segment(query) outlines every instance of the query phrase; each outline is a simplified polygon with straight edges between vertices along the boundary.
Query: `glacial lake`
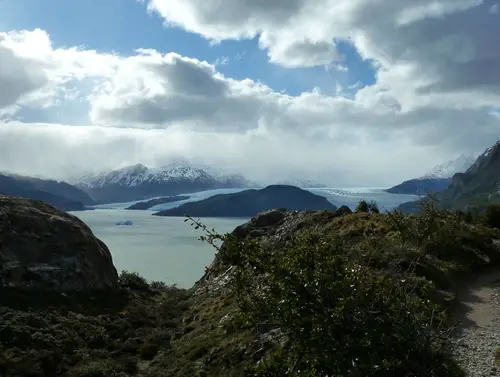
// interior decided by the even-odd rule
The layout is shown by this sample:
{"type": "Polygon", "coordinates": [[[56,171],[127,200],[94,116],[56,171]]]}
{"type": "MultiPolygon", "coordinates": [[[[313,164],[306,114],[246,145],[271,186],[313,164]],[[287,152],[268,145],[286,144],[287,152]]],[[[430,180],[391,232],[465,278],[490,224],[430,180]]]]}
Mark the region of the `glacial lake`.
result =
{"type": "MultiPolygon", "coordinates": [[[[81,219],[92,229],[93,233],[105,243],[111,251],[114,263],[118,271],[125,270],[138,273],[150,281],[155,280],[164,282],[168,284],[177,284],[178,287],[189,288],[203,275],[205,267],[212,262],[216,250],[211,246],[197,239],[203,234],[202,230],[196,230],[181,217],[164,217],[152,216],[153,211],[145,211],[117,209],[97,209],[94,210],[70,213],[81,219]],[[131,220],[134,225],[115,225],[118,221],[131,220]]],[[[235,227],[244,223],[246,219],[219,219],[205,218],[201,221],[210,228],[214,228],[219,233],[231,232],[235,227]]]]}
{"type": "MultiPolygon", "coordinates": [[[[149,280],[158,280],[170,284],[176,284],[180,287],[190,287],[203,275],[205,267],[211,263],[214,257],[215,250],[208,244],[201,242],[198,238],[203,234],[201,230],[196,230],[181,217],[165,217],[151,216],[154,211],[175,207],[186,202],[201,200],[214,195],[241,191],[241,189],[219,189],[190,194],[190,199],[183,201],[159,205],[149,210],[143,211],[123,209],[136,202],[122,203],[113,203],[99,206],[94,210],[71,213],[84,221],[101,240],[106,243],[112,254],[114,263],[118,271],[125,270],[137,272],[149,280]],[[115,225],[118,221],[132,220],[133,225],[115,225]]],[[[415,195],[388,194],[381,188],[312,188],[308,191],[324,196],[336,206],[347,205],[353,209],[360,200],[376,201],[382,211],[391,210],[401,203],[418,199],[415,195]]],[[[205,218],[201,221],[211,229],[213,228],[219,233],[231,232],[235,227],[244,223],[248,219],[227,219],[205,218]]]]}

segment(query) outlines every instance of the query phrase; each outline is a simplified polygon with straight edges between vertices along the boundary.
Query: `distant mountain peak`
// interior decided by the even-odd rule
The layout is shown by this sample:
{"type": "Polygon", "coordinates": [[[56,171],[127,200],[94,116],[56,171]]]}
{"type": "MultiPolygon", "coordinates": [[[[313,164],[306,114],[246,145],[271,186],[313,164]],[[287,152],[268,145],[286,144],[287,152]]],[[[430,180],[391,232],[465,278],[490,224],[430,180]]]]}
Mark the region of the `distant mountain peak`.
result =
{"type": "Polygon", "coordinates": [[[441,200],[446,208],[460,209],[467,208],[471,206],[484,207],[489,204],[494,203],[500,203],[500,189],[499,185],[500,179],[500,140],[484,151],[468,169],[454,175],[451,183],[448,189],[443,192],[441,200]]]}
{"type": "Polygon", "coordinates": [[[161,167],[148,167],[140,163],[118,169],[105,173],[87,175],[78,179],[76,184],[87,191],[99,201],[108,202],[120,202],[147,199],[158,196],[172,195],[221,188],[247,188],[250,184],[242,175],[227,175],[211,173],[202,168],[184,164],[186,160],[178,159],[161,167]]]}
{"type": "Polygon", "coordinates": [[[434,167],[431,171],[422,178],[423,179],[435,178],[436,179],[449,178],[453,177],[454,174],[464,172],[475,162],[479,154],[477,153],[468,155],[462,154],[457,158],[438,165],[434,167]]]}

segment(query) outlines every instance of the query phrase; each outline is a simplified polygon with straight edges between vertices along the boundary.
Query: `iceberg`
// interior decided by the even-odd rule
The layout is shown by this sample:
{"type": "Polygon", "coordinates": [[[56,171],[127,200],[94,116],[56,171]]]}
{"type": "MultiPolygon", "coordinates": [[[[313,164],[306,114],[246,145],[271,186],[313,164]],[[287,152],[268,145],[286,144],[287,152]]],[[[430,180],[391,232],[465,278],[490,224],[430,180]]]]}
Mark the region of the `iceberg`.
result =
{"type": "Polygon", "coordinates": [[[125,221],[119,221],[115,224],[118,225],[133,225],[133,222],[131,220],[127,220],[125,221]]]}

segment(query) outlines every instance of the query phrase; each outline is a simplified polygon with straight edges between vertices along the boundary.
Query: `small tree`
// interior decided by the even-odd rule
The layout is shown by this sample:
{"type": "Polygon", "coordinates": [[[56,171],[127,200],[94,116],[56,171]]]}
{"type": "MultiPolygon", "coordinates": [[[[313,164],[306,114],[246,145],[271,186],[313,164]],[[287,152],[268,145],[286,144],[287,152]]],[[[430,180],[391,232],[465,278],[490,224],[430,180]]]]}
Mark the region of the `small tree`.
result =
{"type": "Polygon", "coordinates": [[[364,200],[360,200],[358,203],[357,208],[356,206],[355,212],[358,213],[362,212],[367,213],[370,211],[368,202],[364,200]]]}
{"type": "Polygon", "coordinates": [[[372,202],[368,203],[368,208],[371,213],[380,213],[379,207],[378,206],[375,201],[370,201],[372,202]]]}
{"type": "Polygon", "coordinates": [[[360,200],[355,210],[356,213],[364,212],[365,213],[380,213],[379,207],[378,206],[375,201],[372,201],[368,202],[365,200],[360,200]]]}

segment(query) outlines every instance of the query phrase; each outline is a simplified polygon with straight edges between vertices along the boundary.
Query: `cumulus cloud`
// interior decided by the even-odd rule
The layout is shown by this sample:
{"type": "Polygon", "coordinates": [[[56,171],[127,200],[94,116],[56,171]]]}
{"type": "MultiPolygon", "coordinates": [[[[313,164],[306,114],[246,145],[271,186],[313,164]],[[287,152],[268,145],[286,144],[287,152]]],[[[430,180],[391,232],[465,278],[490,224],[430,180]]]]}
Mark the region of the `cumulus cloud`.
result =
{"type": "Polygon", "coordinates": [[[238,39],[258,36],[261,47],[267,49],[270,61],[288,67],[322,65],[340,58],[333,45],[336,39],[351,41],[363,57],[373,59],[380,67],[377,88],[389,91],[398,98],[404,108],[423,106],[445,95],[455,95],[450,101],[455,102],[463,100],[466,96],[472,97],[463,106],[491,106],[498,102],[500,86],[500,51],[497,47],[500,41],[500,14],[494,10],[498,7],[490,0],[413,0],[409,1],[391,0],[309,0],[277,1],[205,0],[202,6],[197,0],[149,0],[149,8],[162,16],[169,25],[180,27],[213,40],[238,39]]]}
{"type": "Polygon", "coordinates": [[[52,67],[50,62],[46,62],[40,61],[39,57],[50,44],[46,34],[36,30],[34,33],[0,33],[0,109],[5,108],[9,108],[17,104],[22,100],[26,100],[28,96],[49,86],[50,81],[49,72],[52,67]]]}
{"type": "Polygon", "coordinates": [[[198,60],[180,56],[175,53],[162,54],[151,50],[139,50],[138,55],[122,59],[116,72],[95,89],[91,102],[92,106],[91,119],[98,124],[119,126],[128,125],[147,128],[162,128],[173,125],[198,126],[213,128],[223,131],[227,128],[234,129],[252,128],[257,122],[264,106],[261,96],[272,95],[272,91],[267,87],[249,80],[238,81],[225,78],[215,70],[215,66],[198,60]]]}
{"type": "Polygon", "coordinates": [[[498,132],[494,126],[496,119],[483,109],[447,107],[440,103],[429,103],[425,106],[403,109],[404,98],[397,98],[388,91],[381,90],[376,86],[368,87],[358,92],[354,99],[327,95],[318,90],[292,96],[274,91],[268,86],[248,79],[239,81],[225,77],[216,71],[216,67],[205,62],[181,56],[175,53],[161,54],[155,51],[141,50],[138,55],[122,59],[117,71],[96,88],[92,100],[92,119],[95,124],[120,127],[159,128],[173,127],[180,130],[247,133],[252,132],[270,133],[285,132],[311,138],[321,138],[335,142],[338,135],[350,135],[350,141],[365,138],[375,141],[391,139],[394,143],[403,138],[412,140],[416,145],[438,144],[442,150],[481,148],[488,144],[487,140],[498,132]]]}
{"type": "Polygon", "coordinates": [[[0,119],[3,112],[14,116],[21,106],[49,107],[62,101],[77,99],[89,106],[88,126],[82,127],[52,124],[29,124],[12,121],[0,124],[0,169],[29,174],[37,173],[62,178],[79,171],[109,169],[139,162],[158,166],[173,158],[182,157],[244,173],[254,180],[292,172],[338,185],[384,185],[423,174],[434,165],[463,153],[480,151],[500,138],[498,113],[490,110],[498,104],[500,84],[499,15],[492,2],[475,0],[379,0],[288,0],[284,1],[206,0],[149,0],[149,8],[161,14],[169,25],[197,33],[215,41],[258,37],[260,47],[267,51],[270,62],[291,68],[319,65],[352,71],[337,50],[336,40],[349,40],[364,59],[372,59],[377,68],[376,83],[359,90],[348,98],[342,96],[344,89],[338,86],[338,95],[330,95],[315,89],[294,96],[279,92],[264,83],[248,79],[237,80],[217,72],[217,65],[175,53],[140,49],[128,57],[102,53],[79,47],[61,48],[53,45],[48,34],[41,30],[0,33],[0,119]]]}
{"type": "Polygon", "coordinates": [[[116,56],[104,54],[99,54],[95,51],[73,47],[68,49],[54,48],[47,32],[40,29],[29,31],[25,30],[21,31],[0,32],[0,114],[8,112],[13,113],[19,105],[38,107],[47,107],[53,105],[59,99],[70,99],[75,96],[75,87],[71,85],[80,80],[91,77],[105,77],[112,73],[118,60],[116,56]]]}

